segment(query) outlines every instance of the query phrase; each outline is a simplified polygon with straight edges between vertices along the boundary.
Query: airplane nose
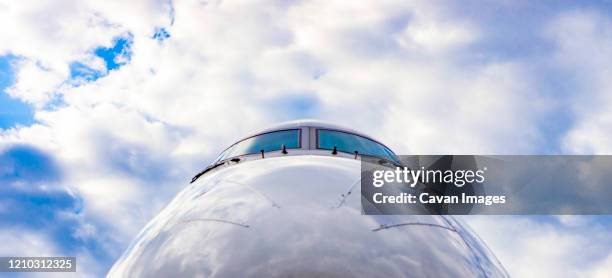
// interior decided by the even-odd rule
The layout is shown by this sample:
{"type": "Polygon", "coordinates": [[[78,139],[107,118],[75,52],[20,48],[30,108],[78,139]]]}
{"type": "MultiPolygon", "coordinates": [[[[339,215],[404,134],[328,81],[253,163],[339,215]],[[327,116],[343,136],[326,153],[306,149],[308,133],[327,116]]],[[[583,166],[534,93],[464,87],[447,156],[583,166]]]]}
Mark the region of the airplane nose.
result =
{"type": "Polygon", "coordinates": [[[456,226],[439,216],[370,216],[361,214],[360,164],[352,160],[313,156],[299,159],[285,158],[271,158],[237,165],[212,173],[186,189],[143,231],[135,243],[113,268],[109,276],[163,277],[183,276],[196,277],[223,277],[268,276],[274,277],[313,276],[331,277],[344,276],[380,277],[387,276],[424,276],[445,277],[468,276],[473,277],[489,275],[456,226]]]}

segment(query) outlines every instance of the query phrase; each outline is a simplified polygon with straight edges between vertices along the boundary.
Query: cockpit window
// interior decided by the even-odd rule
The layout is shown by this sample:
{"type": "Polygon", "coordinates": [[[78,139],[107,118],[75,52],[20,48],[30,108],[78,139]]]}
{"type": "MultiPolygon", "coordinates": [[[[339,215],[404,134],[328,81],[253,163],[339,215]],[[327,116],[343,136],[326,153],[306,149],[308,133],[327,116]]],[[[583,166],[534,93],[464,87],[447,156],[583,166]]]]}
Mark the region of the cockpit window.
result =
{"type": "Polygon", "coordinates": [[[281,150],[283,145],[288,149],[293,149],[300,148],[300,130],[298,129],[275,131],[254,136],[243,140],[233,145],[222,153],[217,160],[218,161],[226,159],[226,158],[258,153],[262,150],[265,152],[281,150]]]}
{"type": "Polygon", "coordinates": [[[317,132],[317,148],[322,149],[333,150],[336,146],[337,151],[349,153],[353,154],[356,150],[360,154],[384,158],[391,161],[399,164],[400,163],[392,151],[383,145],[374,141],[361,136],[345,132],[336,131],[332,130],[320,129],[317,132]]]}

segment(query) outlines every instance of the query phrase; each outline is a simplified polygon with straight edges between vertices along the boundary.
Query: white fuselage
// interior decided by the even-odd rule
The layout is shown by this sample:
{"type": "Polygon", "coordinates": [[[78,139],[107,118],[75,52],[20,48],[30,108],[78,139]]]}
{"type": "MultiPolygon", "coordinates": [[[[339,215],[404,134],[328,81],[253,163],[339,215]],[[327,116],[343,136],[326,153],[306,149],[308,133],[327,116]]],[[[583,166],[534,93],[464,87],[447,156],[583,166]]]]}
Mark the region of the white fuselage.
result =
{"type": "Polygon", "coordinates": [[[405,276],[418,277],[494,277],[506,275],[503,269],[477,237],[459,222],[449,216],[413,215],[396,216],[376,215],[362,215],[360,184],[360,161],[355,158],[305,154],[271,157],[249,161],[245,160],[210,171],[184,189],[159,215],[148,224],[135,241],[109,272],[109,277],[259,277],[336,276],[389,277],[405,276]]]}

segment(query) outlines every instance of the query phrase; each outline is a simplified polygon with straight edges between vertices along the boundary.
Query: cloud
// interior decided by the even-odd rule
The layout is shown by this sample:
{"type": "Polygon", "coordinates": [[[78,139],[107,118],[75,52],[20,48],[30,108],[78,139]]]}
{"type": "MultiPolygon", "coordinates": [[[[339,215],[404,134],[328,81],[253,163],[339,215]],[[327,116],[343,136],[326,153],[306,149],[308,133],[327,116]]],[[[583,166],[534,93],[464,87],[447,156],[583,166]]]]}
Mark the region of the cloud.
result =
{"type": "Polygon", "coordinates": [[[572,128],[568,130],[563,139],[563,148],[569,152],[576,153],[587,153],[608,154],[612,151],[609,130],[612,130],[612,114],[609,109],[612,104],[612,83],[608,77],[612,74],[610,66],[612,62],[612,50],[608,47],[612,42],[612,20],[598,12],[590,10],[578,10],[561,14],[551,22],[545,33],[548,38],[555,43],[555,60],[560,67],[571,74],[575,85],[572,89],[580,93],[571,94],[568,98],[574,120],[572,128]]]}
{"type": "Polygon", "coordinates": [[[408,50],[422,50],[439,55],[443,52],[451,50],[461,50],[459,48],[475,41],[479,38],[477,28],[461,22],[454,21],[447,23],[438,19],[426,21],[420,20],[421,21],[410,22],[402,33],[396,37],[400,45],[408,50]]]}
{"type": "Polygon", "coordinates": [[[60,246],[54,245],[54,239],[48,237],[44,231],[37,231],[9,228],[0,229],[0,256],[7,256],[73,256],[77,257],[77,269],[78,273],[52,273],[46,272],[40,273],[27,273],[26,277],[99,277],[105,270],[99,260],[100,258],[95,258],[92,253],[80,251],[65,253],[61,251],[60,246]]]}
{"type": "Polygon", "coordinates": [[[473,227],[495,253],[498,258],[514,277],[592,277],[596,275],[609,275],[609,269],[604,269],[609,263],[609,258],[612,254],[611,249],[612,236],[609,232],[611,222],[609,217],[592,217],[584,216],[574,219],[583,222],[580,226],[575,223],[568,223],[566,217],[560,217],[561,221],[553,216],[532,216],[528,217],[508,216],[466,216],[462,218],[473,227]]]}
{"type": "MultiPolygon", "coordinates": [[[[300,117],[315,117],[354,127],[377,137],[401,153],[536,153],[551,146],[542,127],[566,108],[565,102],[540,92],[554,80],[541,77],[555,72],[540,73],[539,61],[500,52],[493,41],[499,38],[498,26],[456,7],[425,1],[405,3],[346,1],[309,1],[260,3],[216,1],[61,1],[49,5],[26,1],[0,5],[0,23],[13,27],[0,30],[0,54],[17,56],[15,79],[7,93],[36,107],[34,125],[0,130],[0,145],[7,149],[19,143],[35,146],[36,152],[51,158],[62,173],[52,194],[42,190],[36,194],[62,205],[45,211],[70,229],[70,235],[98,273],[102,273],[139,230],[185,183],[224,148],[249,132],[275,122],[300,117]],[[81,206],[77,216],[72,209],[81,206]]],[[[605,152],[610,145],[606,135],[607,72],[609,19],[595,11],[555,14],[536,39],[549,41],[555,49],[542,55],[548,64],[565,68],[575,80],[566,81],[580,92],[593,92],[594,102],[570,90],[566,95],[580,100],[571,106],[576,115],[565,136],[563,148],[569,152],[605,152]]],[[[513,217],[498,227],[520,223],[534,226],[533,243],[551,247],[547,234],[566,243],[558,253],[538,254],[560,264],[575,246],[572,235],[559,232],[560,226],[547,226],[513,217]]],[[[508,239],[489,236],[495,251],[508,252],[514,247],[501,244],[508,239]]],[[[538,267],[525,261],[525,265],[510,264],[510,273],[523,274],[522,266],[538,267]]],[[[531,41],[534,32],[526,32],[523,41],[531,41]]],[[[35,235],[49,241],[52,235],[35,235]]],[[[11,199],[27,196],[16,192],[11,199]]],[[[41,187],[38,180],[31,187],[41,187]]]]}
{"type": "Polygon", "coordinates": [[[43,255],[53,256],[57,253],[52,244],[52,241],[46,238],[44,234],[28,233],[18,230],[2,229],[0,233],[2,241],[0,252],[3,256],[45,256],[43,255]]]}
{"type": "Polygon", "coordinates": [[[588,274],[589,277],[603,278],[609,276],[610,272],[610,269],[612,269],[612,255],[609,255],[606,259],[601,262],[589,273],[588,274]]]}
{"type": "Polygon", "coordinates": [[[8,90],[9,94],[41,107],[51,100],[53,95],[61,92],[70,73],[70,63],[80,61],[91,65],[91,57],[96,48],[111,46],[115,38],[130,31],[140,34],[152,32],[153,26],[168,24],[168,3],[153,1],[136,1],[127,3],[122,1],[106,1],[102,3],[67,0],[58,2],[42,4],[34,1],[21,1],[17,3],[3,4],[0,10],[0,23],[13,28],[3,28],[0,33],[4,43],[0,47],[0,54],[11,54],[24,59],[19,67],[15,84],[8,90]],[[138,16],[128,15],[124,11],[136,11],[138,16]]]}
{"type": "Polygon", "coordinates": [[[62,185],[62,173],[54,158],[44,152],[30,146],[18,145],[4,147],[0,152],[0,210],[0,224],[5,228],[0,231],[0,255],[5,256],[73,256],[77,254],[85,267],[80,274],[87,275],[104,271],[104,264],[110,263],[110,246],[104,246],[106,236],[83,232],[85,229],[94,225],[82,214],[83,202],[79,195],[62,185]]]}
{"type": "Polygon", "coordinates": [[[6,91],[9,95],[16,97],[26,102],[41,106],[50,101],[54,94],[54,90],[62,83],[66,76],[46,68],[32,61],[21,61],[18,66],[18,70],[15,78],[16,82],[6,91]]]}

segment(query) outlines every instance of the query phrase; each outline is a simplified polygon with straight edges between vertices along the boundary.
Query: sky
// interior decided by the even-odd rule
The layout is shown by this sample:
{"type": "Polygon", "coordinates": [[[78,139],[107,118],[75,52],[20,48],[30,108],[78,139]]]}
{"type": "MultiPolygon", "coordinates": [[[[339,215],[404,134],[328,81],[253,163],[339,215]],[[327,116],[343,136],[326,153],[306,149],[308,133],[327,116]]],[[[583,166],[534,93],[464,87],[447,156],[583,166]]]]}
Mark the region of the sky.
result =
{"type": "MultiPolygon", "coordinates": [[[[164,0],[106,1],[57,0],[52,2],[0,0],[0,77],[0,256],[76,254],[81,276],[102,276],[143,226],[201,169],[225,147],[251,131],[283,121],[301,118],[315,118],[348,126],[376,137],[400,154],[612,154],[612,21],[612,1],[451,1],[168,1],[164,0]]],[[[514,277],[609,277],[612,270],[612,218],[608,216],[481,216],[464,218],[485,241],[514,277]]]]}

